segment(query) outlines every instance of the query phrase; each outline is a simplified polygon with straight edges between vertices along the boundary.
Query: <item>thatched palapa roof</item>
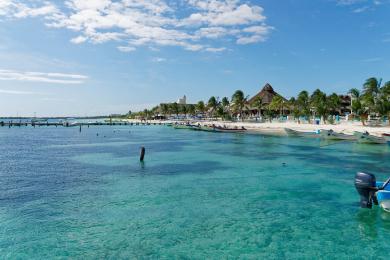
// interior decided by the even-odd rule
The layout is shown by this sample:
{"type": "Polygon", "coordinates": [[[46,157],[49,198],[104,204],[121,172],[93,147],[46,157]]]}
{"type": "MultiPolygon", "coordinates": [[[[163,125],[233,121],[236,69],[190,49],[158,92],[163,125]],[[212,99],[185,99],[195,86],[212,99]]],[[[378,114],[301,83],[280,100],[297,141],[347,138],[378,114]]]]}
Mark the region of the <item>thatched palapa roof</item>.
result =
{"type": "MultiPolygon", "coordinates": [[[[275,92],[274,90],[270,84],[268,82],[259,93],[258,93],[248,100],[248,104],[250,105],[254,103],[258,98],[260,98],[262,99],[262,103],[266,105],[271,103],[274,97],[277,96],[282,96],[275,92]]],[[[285,100],[286,100],[283,96],[282,98],[285,100]]]]}

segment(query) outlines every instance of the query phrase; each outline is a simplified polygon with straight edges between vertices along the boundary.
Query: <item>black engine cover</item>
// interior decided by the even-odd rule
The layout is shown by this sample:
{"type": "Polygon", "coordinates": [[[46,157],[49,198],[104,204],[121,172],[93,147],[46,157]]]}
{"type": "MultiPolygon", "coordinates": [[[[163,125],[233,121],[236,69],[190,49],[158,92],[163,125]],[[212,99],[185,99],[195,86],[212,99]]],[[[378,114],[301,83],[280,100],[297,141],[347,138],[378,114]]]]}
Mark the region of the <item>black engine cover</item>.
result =
{"type": "Polygon", "coordinates": [[[364,173],[360,172],[356,174],[355,179],[355,187],[361,197],[360,204],[362,208],[372,208],[372,202],[376,203],[377,205],[377,201],[375,197],[375,192],[377,191],[376,184],[376,179],[375,175],[368,173],[364,173]]]}

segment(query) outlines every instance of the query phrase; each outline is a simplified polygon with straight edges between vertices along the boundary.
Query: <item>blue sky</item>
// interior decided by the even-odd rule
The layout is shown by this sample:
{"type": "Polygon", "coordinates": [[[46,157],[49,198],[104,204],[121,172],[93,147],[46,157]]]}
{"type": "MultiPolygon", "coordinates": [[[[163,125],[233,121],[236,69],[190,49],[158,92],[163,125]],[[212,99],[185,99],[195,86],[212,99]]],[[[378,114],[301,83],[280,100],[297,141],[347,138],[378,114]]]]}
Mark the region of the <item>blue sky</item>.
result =
{"type": "Polygon", "coordinates": [[[287,97],[295,96],[302,88],[310,91],[319,88],[326,92],[346,93],[351,87],[360,87],[366,78],[375,76],[390,80],[390,0],[282,0],[235,1],[217,0],[143,0],[70,0],[66,1],[16,0],[0,0],[0,116],[33,115],[35,111],[38,116],[83,115],[94,115],[135,111],[164,102],[174,101],[185,93],[190,101],[206,100],[212,95],[230,97],[235,90],[242,89],[247,95],[255,95],[267,81],[281,94],[287,97]]]}

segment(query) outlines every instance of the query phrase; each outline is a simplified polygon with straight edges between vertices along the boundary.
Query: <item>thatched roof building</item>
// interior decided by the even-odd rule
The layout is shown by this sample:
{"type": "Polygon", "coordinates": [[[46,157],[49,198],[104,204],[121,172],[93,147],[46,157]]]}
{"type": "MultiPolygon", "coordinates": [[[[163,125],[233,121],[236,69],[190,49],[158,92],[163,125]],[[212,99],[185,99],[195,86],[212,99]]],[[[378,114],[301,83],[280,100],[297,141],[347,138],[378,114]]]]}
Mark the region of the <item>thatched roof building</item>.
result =
{"type": "MultiPolygon", "coordinates": [[[[248,100],[248,104],[251,105],[259,98],[261,98],[264,105],[266,105],[270,104],[275,96],[282,96],[275,92],[274,90],[270,84],[268,82],[259,93],[258,93],[248,100]]],[[[286,100],[283,96],[282,98],[285,100],[286,100]]]]}

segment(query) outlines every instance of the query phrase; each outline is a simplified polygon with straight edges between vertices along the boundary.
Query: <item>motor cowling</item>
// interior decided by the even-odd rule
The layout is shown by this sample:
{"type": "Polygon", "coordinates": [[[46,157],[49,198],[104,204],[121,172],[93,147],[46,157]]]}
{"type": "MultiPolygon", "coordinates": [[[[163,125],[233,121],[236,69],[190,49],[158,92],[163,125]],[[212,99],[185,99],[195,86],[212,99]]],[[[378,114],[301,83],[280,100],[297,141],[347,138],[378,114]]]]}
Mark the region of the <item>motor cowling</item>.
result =
{"type": "Polygon", "coordinates": [[[364,173],[360,172],[356,174],[355,179],[355,187],[358,192],[360,196],[360,206],[363,208],[372,208],[372,207],[373,202],[376,206],[378,204],[377,200],[375,196],[376,191],[378,190],[376,186],[376,179],[375,175],[368,173],[364,173]]]}

